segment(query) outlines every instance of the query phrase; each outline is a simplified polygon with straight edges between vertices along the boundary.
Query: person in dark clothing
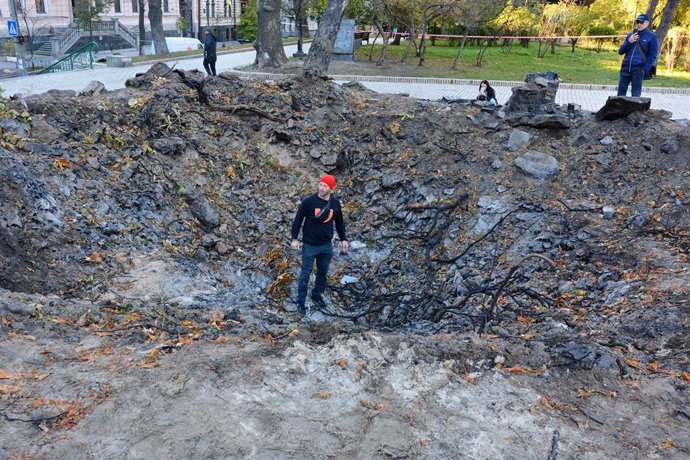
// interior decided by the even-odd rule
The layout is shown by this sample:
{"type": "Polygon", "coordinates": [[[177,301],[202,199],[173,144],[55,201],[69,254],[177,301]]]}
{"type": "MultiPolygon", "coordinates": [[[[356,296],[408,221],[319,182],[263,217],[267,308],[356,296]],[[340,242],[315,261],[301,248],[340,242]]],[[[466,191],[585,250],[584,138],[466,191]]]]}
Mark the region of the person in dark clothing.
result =
{"type": "Polygon", "coordinates": [[[479,91],[477,98],[477,100],[490,102],[491,104],[495,106],[497,105],[496,94],[494,89],[492,88],[487,80],[483,80],[480,84],[479,91]]]}
{"type": "Polygon", "coordinates": [[[298,237],[301,229],[303,238],[301,273],[298,282],[297,310],[300,315],[306,314],[305,304],[309,280],[315,260],[317,268],[315,284],[311,296],[315,305],[323,306],[323,295],[326,285],[326,279],[333,252],[332,241],[334,234],[334,226],[342,243],[342,250],[346,253],[349,249],[349,244],[346,237],[344,221],[340,202],[332,193],[335,187],[335,178],[331,175],[323,175],[318,185],[318,192],[308,196],[301,203],[292,224],[291,235],[291,247],[294,251],[300,248],[298,237]]]}
{"type": "Polygon", "coordinates": [[[625,55],[621,65],[617,96],[626,96],[628,86],[631,85],[631,93],[632,97],[640,97],[644,77],[649,74],[657,59],[659,50],[659,45],[657,37],[648,27],[650,22],[650,17],[646,14],[640,14],[635,21],[635,30],[627,35],[625,40],[619,49],[619,55],[625,55]]]}
{"type": "Polygon", "coordinates": [[[216,38],[210,30],[206,28],[205,32],[204,47],[204,57],[203,64],[206,71],[208,75],[216,76],[216,63],[217,59],[216,48],[216,38]]]}

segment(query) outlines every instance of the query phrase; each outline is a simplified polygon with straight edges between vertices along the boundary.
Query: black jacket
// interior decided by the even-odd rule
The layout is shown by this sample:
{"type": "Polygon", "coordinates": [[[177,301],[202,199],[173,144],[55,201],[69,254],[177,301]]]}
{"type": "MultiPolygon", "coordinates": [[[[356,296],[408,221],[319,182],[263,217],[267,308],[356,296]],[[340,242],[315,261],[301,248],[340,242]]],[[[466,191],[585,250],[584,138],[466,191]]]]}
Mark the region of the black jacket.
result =
{"type": "Polygon", "coordinates": [[[204,43],[204,59],[208,61],[217,61],[216,46],[216,38],[212,33],[208,33],[205,38],[204,43]]]}
{"type": "Polygon", "coordinates": [[[330,210],[319,217],[320,212],[329,202],[318,197],[318,193],[314,193],[303,200],[297,212],[293,221],[291,235],[293,240],[297,240],[303,221],[304,223],[302,230],[303,236],[303,241],[308,244],[317,245],[323,245],[331,242],[334,235],[334,223],[340,240],[346,241],[345,226],[340,202],[335,196],[331,195],[330,200],[330,210]]]}

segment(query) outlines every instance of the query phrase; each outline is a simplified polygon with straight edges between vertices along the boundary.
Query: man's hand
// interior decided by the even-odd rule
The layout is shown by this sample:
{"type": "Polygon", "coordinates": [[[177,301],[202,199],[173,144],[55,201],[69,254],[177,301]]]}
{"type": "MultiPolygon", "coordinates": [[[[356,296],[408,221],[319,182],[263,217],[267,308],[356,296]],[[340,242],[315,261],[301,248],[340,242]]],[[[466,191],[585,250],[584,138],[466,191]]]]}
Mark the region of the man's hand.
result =
{"type": "Polygon", "coordinates": [[[292,250],[297,250],[300,248],[300,244],[298,240],[292,240],[291,244],[290,246],[292,250]]]}
{"type": "Polygon", "coordinates": [[[639,38],[639,35],[636,33],[632,33],[628,40],[631,44],[637,42],[639,38]]]}
{"type": "Polygon", "coordinates": [[[349,248],[349,242],[347,241],[343,241],[342,244],[342,251],[346,253],[348,252],[349,248]]]}

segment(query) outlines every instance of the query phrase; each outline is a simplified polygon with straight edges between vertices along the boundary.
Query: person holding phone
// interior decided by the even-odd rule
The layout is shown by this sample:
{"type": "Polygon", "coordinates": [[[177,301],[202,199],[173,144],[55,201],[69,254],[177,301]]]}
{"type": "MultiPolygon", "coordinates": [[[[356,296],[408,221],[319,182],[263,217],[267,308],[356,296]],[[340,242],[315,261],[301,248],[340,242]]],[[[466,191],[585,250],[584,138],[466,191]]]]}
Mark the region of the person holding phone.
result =
{"type": "Polygon", "coordinates": [[[626,96],[628,86],[631,86],[631,97],[640,97],[644,78],[649,75],[653,66],[655,66],[659,50],[659,44],[656,35],[649,29],[650,19],[647,14],[640,14],[635,21],[635,29],[627,35],[625,40],[619,49],[619,55],[625,55],[621,65],[621,69],[619,75],[618,96],[626,96]]]}

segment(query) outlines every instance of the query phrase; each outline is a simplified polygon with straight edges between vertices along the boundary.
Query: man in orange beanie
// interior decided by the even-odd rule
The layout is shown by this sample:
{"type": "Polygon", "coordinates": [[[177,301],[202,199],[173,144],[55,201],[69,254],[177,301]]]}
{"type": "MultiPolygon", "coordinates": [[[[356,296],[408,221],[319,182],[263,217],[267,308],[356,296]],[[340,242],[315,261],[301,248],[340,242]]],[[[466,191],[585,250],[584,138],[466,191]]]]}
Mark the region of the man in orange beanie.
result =
{"type": "Polygon", "coordinates": [[[332,241],[334,234],[334,225],[342,244],[343,252],[348,252],[349,244],[346,237],[344,221],[340,202],[332,193],[335,188],[336,182],[334,176],[326,174],[322,177],[318,185],[318,192],[308,196],[302,202],[293,221],[291,233],[292,238],[291,247],[294,251],[300,248],[298,237],[301,229],[303,238],[301,273],[298,282],[298,289],[297,310],[300,315],[306,314],[305,302],[307,295],[309,278],[315,261],[317,266],[315,285],[312,291],[312,300],[316,306],[323,307],[324,302],[322,297],[326,286],[326,279],[333,252],[332,241]]]}

